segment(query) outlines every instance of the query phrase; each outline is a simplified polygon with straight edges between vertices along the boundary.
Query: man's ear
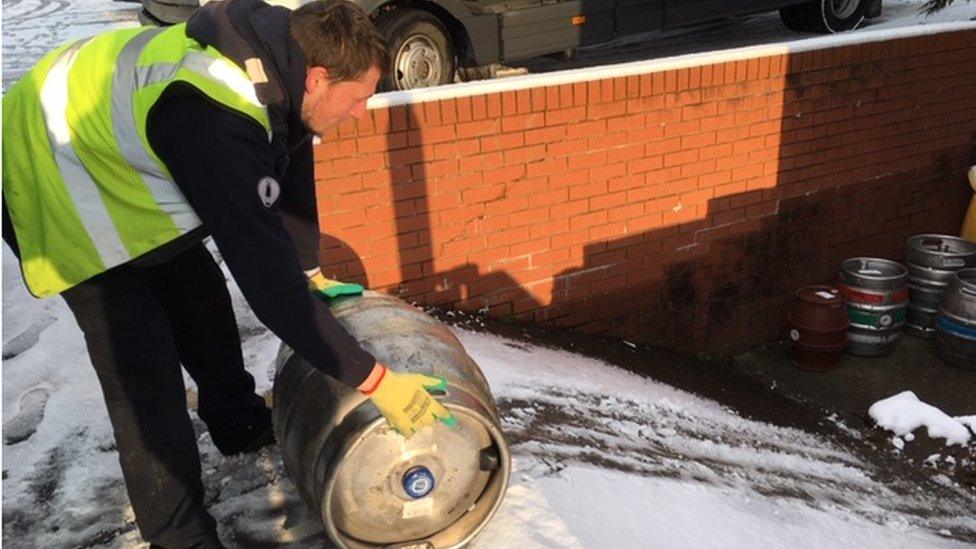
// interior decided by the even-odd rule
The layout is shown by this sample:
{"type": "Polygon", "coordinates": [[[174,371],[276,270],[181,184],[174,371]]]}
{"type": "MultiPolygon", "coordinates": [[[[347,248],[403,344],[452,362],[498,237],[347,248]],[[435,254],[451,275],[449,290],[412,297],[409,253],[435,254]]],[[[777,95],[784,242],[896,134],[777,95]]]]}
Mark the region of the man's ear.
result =
{"type": "Polygon", "coordinates": [[[330,82],[329,73],[326,68],[318,66],[307,67],[305,82],[305,92],[311,92],[317,89],[323,85],[328,85],[330,82]]]}

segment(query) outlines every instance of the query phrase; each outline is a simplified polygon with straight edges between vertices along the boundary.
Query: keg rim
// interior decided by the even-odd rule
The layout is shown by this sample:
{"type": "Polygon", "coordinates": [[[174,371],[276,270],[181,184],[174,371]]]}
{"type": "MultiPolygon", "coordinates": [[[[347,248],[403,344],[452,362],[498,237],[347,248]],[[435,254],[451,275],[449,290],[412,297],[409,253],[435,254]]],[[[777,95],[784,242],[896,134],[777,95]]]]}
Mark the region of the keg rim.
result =
{"type": "Polygon", "coordinates": [[[922,265],[941,267],[943,262],[950,260],[961,260],[964,267],[967,261],[973,261],[976,256],[976,244],[958,236],[953,235],[929,233],[910,236],[906,241],[906,251],[909,261],[922,265]],[[925,240],[942,240],[953,248],[942,251],[934,251],[921,245],[925,240]],[[926,262],[926,256],[932,257],[932,262],[926,262]]]}
{"type": "Polygon", "coordinates": [[[849,276],[871,281],[876,282],[895,281],[907,277],[909,273],[906,266],[896,261],[885,258],[866,256],[856,256],[844,260],[841,264],[841,272],[849,276]],[[882,271],[882,274],[863,273],[860,269],[865,267],[866,262],[876,263],[880,267],[888,268],[896,272],[886,273],[882,271]],[[853,268],[853,265],[859,265],[859,268],[853,268]]]}
{"type": "Polygon", "coordinates": [[[831,305],[846,302],[846,298],[836,287],[829,285],[823,285],[817,284],[815,285],[802,286],[795,291],[795,297],[800,300],[812,303],[824,305],[831,305]],[[815,299],[810,295],[820,291],[831,293],[834,297],[829,300],[825,298],[819,300],[815,299]]]}
{"type": "Polygon", "coordinates": [[[969,267],[958,270],[954,273],[953,278],[959,281],[961,284],[969,286],[976,286],[976,267],[969,267]]]}
{"type": "Polygon", "coordinates": [[[933,233],[923,233],[909,237],[906,243],[910,246],[916,246],[919,251],[923,251],[927,253],[949,254],[956,253],[962,253],[965,255],[971,255],[976,254],[976,244],[968,240],[956,235],[933,233]],[[951,250],[943,252],[933,252],[924,248],[918,248],[916,245],[924,240],[941,239],[961,246],[969,250],[968,252],[954,252],[951,250]]]}
{"type": "MultiPolygon", "coordinates": [[[[460,539],[452,542],[449,547],[461,547],[468,543],[485,528],[500,507],[507,489],[511,472],[511,458],[508,444],[500,427],[492,422],[490,411],[483,410],[453,401],[442,401],[443,405],[453,413],[462,413],[475,418],[486,430],[498,451],[500,465],[486,485],[481,495],[497,490],[497,496],[483,514],[478,525],[460,539]]],[[[366,439],[366,435],[383,425],[387,424],[387,420],[380,415],[361,425],[356,436],[348,438],[339,450],[341,455],[348,455],[366,439]]],[[[321,520],[325,526],[328,537],[340,547],[349,548],[368,546],[367,542],[359,540],[340,531],[333,521],[327,520],[321,520]]],[[[332,472],[327,475],[329,479],[321,493],[322,500],[321,511],[324,516],[332,513],[332,496],[338,480],[338,470],[339,462],[332,464],[332,472]]],[[[451,387],[451,393],[461,393],[478,408],[484,404],[459,387],[451,387]]],[[[457,522],[443,526],[445,528],[425,539],[432,539],[453,526],[457,522]]],[[[361,408],[368,401],[364,401],[356,408],[361,408]]]]}

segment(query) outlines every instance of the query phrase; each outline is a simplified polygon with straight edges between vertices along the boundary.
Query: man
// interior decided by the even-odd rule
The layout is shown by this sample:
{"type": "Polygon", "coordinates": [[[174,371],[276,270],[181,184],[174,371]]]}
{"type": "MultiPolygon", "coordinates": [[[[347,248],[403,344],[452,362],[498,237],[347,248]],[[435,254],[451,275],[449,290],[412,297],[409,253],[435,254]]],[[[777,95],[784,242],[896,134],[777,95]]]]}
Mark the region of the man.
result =
{"type": "Polygon", "coordinates": [[[3,99],[3,237],[19,257],[26,285],[38,297],[61,293],[81,327],[106,402],[131,503],[143,538],[158,547],[220,547],[214,521],[205,510],[196,440],[186,408],[181,362],[199,387],[199,413],[219,450],[227,455],[253,451],[273,441],[269,413],[244,367],[236,325],[223,275],[201,240],[210,234],[257,317],[314,367],[367,394],[393,427],[406,436],[438,419],[450,424],[455,419],[426,391],[444,380],[387,371],[342,329],[309,287],[328,296],[361,291],[361,287],[328,282],[317,268],[317,228],[311,139],[351,116],[360,119],[388,60],[385,45],[363,11],[345,0],[322,0],[292,12],[254,0],[207,3],[186,24],[162,29],[122,29],[68,44],[45,56],[3,99]]]}

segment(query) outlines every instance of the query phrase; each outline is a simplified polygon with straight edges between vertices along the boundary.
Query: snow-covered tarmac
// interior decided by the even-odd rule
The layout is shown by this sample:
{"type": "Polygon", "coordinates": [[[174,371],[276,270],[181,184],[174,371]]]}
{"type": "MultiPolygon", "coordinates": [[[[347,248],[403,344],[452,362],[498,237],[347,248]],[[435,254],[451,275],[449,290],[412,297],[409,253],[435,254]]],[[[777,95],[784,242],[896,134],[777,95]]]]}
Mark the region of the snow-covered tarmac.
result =
{"type": "MultiPolygon", "coordinates": [[[[976,507],[960,489],[950,501],[922,490],[893,489],[886,481],[886,473],[820,436],[745,419],[723,406],[587,357],[484,334],[477,319],[470,318],[454,331],[486,374],[503,415],[503,425],[512,446],[514,468],[509,492],[496,517],[474,543],[475,547],[928,547],[965,546],[955,538],[976,540],[976,507]]],[[[9,547],[137,547],[140,543],[127,502],[107,416],[79,329],[61,300],[35,301],[23,290],[12,255],[5,247],[3,287],[4,354],[3,369],[3,543],[9,547]]],[[[284,474],[278,449],[266,449],[256,455],[226,458],[219,454],[196,416],[208,503],[227,542],[240,547],[266,547],[292,543],[301,548],[322,546],[322,530],[284,474]]],[[[278,340],[257,322],[234,287],[246,362],[262,393],[270,392],[278,340]]],[[[191,404],[194,393],[192,381],[187,378],[191,404]]]]}

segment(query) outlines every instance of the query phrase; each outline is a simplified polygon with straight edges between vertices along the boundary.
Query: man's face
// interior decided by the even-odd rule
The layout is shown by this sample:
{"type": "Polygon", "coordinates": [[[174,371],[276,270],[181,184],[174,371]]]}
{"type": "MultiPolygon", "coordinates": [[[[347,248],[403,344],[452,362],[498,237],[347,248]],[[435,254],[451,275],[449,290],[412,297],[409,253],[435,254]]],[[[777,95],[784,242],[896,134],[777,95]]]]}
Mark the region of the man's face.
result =
{"type": "Polygon", "coordinates": [[[374,65],[357,80],[334,82],[330,79],[328,71],[321,67],[312,67],[307,70],[304,93],[301,110],[302,121],[315,136],[322,136],[329,129],[350,117],[359,119],[366,113],[366,102],[375,92],[380,76],[380,70],[374,65]]]}

